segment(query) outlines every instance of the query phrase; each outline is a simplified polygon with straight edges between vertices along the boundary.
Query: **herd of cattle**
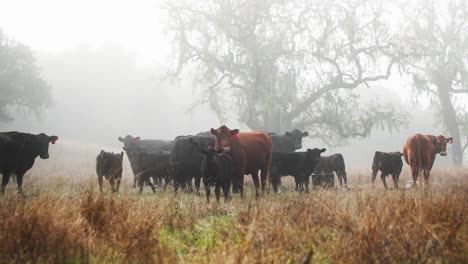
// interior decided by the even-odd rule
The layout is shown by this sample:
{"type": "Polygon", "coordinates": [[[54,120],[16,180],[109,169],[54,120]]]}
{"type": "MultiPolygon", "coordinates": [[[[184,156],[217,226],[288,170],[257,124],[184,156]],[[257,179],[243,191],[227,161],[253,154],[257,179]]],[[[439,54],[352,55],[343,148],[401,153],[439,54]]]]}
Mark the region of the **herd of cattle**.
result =
{"type": "MultiPolygon", "coordinates": [[[[260,188],[265,192],[270,182],[275,192],[277,192],[283,176],[294,176],[297,192],[308,191],[310,177],[314,187],[334,187],[334,175],[336,174],[341,187],[347,187],[347,178],[343,156],[339,154],[328,156],[320,155],[327,150],[316,148],[295,152],[302,147],[302,138],[308,136],[308,132],[302,132],[296,129],[283,135],[254,131],[240,133],[238,129],[230,129],[224,125],[216,129],[195,135],[179,136],[172,140],[143,140],[138,137],[127,136],[119,139],[128,158],[134,175],[134,187],[138,185],[141,193],[144,186],[148,185],[155,191],[155,184],[166,186],[172,182],[176,193],[180,187],[186,191],[193,191],[192,183],[194,179],[196,192],[200,192],[200,185],[202,178],[204,184],[208,201],[210,196],[210,187],[214,186],[217,201],[222,188],[225,199],[229,198],[230,189],[243,196],[244,175],[251,175],[255,186],[256,195],[258,199],[260,188]]],[[[403,164],[401,157],[404,156],[405,161],[410,166],[414,184],[421,173],[424,178],[425,188],[429,187],[429,174],[437,153],[445,157],[447,143],[452,143],[453,138],[417,134],[408,138],[402,152],[376,152],[372,166],[372,185],[380,170],[383,184],[387,189],[386,176],[391,175],[396,189],[403,164]]],[[[49,143],[54,144],[58,140],[58,136],[48,136],[42,133],[37,135],[17,132],[0,133],[0,171],[3,175],[0,193],[4,193],[12,172],[17,176],[18,192],[22,193],[22,180],[25,173],[32,167],[37,156],[47,160],[49,143]]],[[[123,152],[116,154],[102,150],[97,157],[96,165],[99,187],[102,192],[103,177],[108,180],[113,192],[118,192],[122,176],[123,152]]]]}

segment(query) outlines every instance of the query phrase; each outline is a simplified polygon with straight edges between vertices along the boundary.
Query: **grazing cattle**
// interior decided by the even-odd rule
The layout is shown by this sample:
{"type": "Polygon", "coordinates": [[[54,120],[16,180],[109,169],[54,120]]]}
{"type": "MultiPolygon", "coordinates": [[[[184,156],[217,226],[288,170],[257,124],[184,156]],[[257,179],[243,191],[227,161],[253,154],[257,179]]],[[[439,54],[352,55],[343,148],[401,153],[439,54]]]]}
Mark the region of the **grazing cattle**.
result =
{"type": "Polygon", "coordinates": [[[136,176],[136,181],[138,184],[140,193],[143,191],[143,187],[146,182],[151,188],[154,193],[156,190],[155,186],[151,183],[150,178],[152,178],[155,183],[160,179],[164,179],[164,190],[166,190],[167,185],[170,183],[171,179],[170,153],[166,151],[154,152],[150,152],[136,151],[134,152],[129,152],[132,158],[131,165],[133,170],[134,166],[135,168],[134,172],[136,176]]]}
{"type": "Polygon", "coordinates": [[[48,159],[49,155],[48,151],[49,147],[49,143],[55,144],[58,139],[58,136],[49,136],[43,133],[37,135],[18,132],[4,132],[0,134],[0,168],[2,175],[2,186],[0,192],[3,194],[9,181],[10,175],[12,173],[16,174],[17,180],[18,192],[22,194],[22,183],[24,174],[33,166],[36,157],[38,156],[42,159],[48,159]]]}
{"type": "Polygon", "coordinates": [[[261,178],[262,190],[264,193],[269,179],[272,155],[272,144],[271,137],[263,131],[256,131],[239,133],[239,129],[230,129],[224,125],[216,129],[211,128],[211,132],[215,137],[215,149],[230,152],[233,162],[233,184],[234,190],[238,189],[243,197],[243,183],[244,175],[251,174],[255,185],[256,195],[257,199],[259,196],[259,183],[258,172],[261,171],[261,178]]]}
{"type": "Polygon", "coordinates": [[[124,148],[136,150],[137,149],[142,151],[151,152],[165,151],[169,151],[173,148],[174,142],[173,140],[167,140],[149,139],[141,140],[140,137],[134,137],[130,135],[128,135],[123,138],[119,136],[118,140],[123,143],[124,143],[124,148]]]}
{"type": "Polygon", "coordinates": [[[201,151],[204,156],[201,170],[203,181],[205,187],[207,203],[210,201],[210,187],[215,185],[215,191],[216,199],[219,203],[220,192],[220,188],[223,188],[224,198],[226,202],[229,198],[229,192],[232,179],[232,158],[228,153],[224,153],[222,149],[217,151],[213,148],[206,150],[202,149],[201,151]]]}
{"type": "Polygon", "coordinates": [[[410,166],[414,184],[413,186],[416,186],[416,182],[420,173],[422,173],[424,177],[424,184],[427,191],[429,188],[429,184],[430,170],[431,170],[435,160],[436,154],[440,154],[442,156],[446,156],[447,154],[446,148],[448,143],[453,143],[453,137],[447,138],[441,135],[437,136],[416,134],[408,138],[403,150],[403,155],[406,163],[410,166]]]}
{"type": "Polygon", "coordinates": [[[200,190],[201,172],[201,168],[203,156],[200,150],[209,148],[209,146],[214,146],[214,137],[210,135],[211,136],[181,136],[176,138],[173,149],[171,150],[170,161],[172,168],[172,173],[174,184],[174,191],[177,192],[179,187],[186,191],[193,191],[192,184],[192,179],[195,179],[195,187],[198,194],[200,190]]]}
{"type": "Polygon", "coordinates": [[[314,186],[331,187],[334,185],[334,177],[333,173],[336,173],[341,186],[347,186],[347,178],[345,168],[345,163],[342,154],[334,154],[329,156],[322,156],[319,162],[316,166],[314,172],[312,176],[312,181],[314,186]]]}
{"type": "Polygon", "coordinates": [[[271,137],[272,141],[272,151],[275,152],[293,152],[297,150],[302,148],[302,138],[308,136],[308,132],[302,132],[297,129],[295,129],[291,132],[287,132],[283,135],[278,135],[274,133],[269,133],[271,137]]]}
{"type": "Polygon", "coordinates": [[[96,170],[98,178],[98,181],[100,192],[102,192],[102,186],[103,176],[110,182],[112,192],[118,192],[120,186],[122,175],[123,167],[122,169],[123,155],[123,151],[119,154],[115,154],[110,152],[106,152],[102,149],[100,153],[96,159],[96,170]]]}
{"type": "Polygon", "coordinates": [[[374,157],[372,167],[372,184],[373,186],[377,175],[380,170],[381,172],[381,179],[384,185],[385,189],[387,189],[386,176],[391,175],[393,180],[395,189],[398,189],[398,184],[399,176],[402,170],[403,163],[401,157],[403,154],[400,152],[384,152],[376,151],[374,157]]]}
{"type": "Polygon", "coordinates": [[[307,192],[309,183],[308,181],[309,177],[314,170],[317,163],[319,162],[321,153],[325,152],[326,148],[319,149],[316,148],[312,149],[308,149],[304,152],[273,152],[271,166],[271,181],[274,191],[277,193],[280,177],[289,175],[295,177],[296,191],[302,192],[304,189],[304,185],[307,192]]]}

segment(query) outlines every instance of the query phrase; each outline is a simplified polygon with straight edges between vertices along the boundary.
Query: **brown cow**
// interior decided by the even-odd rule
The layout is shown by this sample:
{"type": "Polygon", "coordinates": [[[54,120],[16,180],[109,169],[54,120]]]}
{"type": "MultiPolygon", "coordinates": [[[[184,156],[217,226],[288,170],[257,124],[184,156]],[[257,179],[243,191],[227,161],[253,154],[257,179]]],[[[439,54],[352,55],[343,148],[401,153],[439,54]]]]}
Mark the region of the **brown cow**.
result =
{"type": "Polygon", "coordinates": [[[265,193],[266,185],[269,181],[270,168],[272,156],[272,141],[269,135],[262,131],[254,131],[242,133],[239,133],[239,129],[232,130],[224,125],[215,130],[212,127],[211,132],[215,137],[215,150],[223,150],[230,153],[232,157],[232,173],[233,187],[234,189],[238,188],[242,198],[243,196],[243,180],[245,174],[251,174],[255,185],[257,199],[259,196],[259,184],[258,171],[261,170],[261,177],[262,191],[265,193]]]}
{"type": "Polygon", "coordinates": [[[406,162],[411,168],[413,180],[413,187],[415,187],[417,179],[420,173],[422,173],[424,177],[425,190],[429,190],[429,181],[430,171],[434,163],[435,158],[438,153],[442,156],[447,156],[446,145],[453,142],[453,137],[447,138],[441,135],[437,136],[416,134],[408,138],[403,150],[403,155],[406,162]]]}

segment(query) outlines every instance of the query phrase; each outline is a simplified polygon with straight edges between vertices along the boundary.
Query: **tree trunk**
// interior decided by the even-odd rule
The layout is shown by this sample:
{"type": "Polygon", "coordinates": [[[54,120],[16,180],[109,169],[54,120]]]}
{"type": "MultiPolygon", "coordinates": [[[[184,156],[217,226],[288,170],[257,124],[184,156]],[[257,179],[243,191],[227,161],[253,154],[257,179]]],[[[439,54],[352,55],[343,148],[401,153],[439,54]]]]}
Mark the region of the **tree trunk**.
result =
{"type": "Polygon", "coordinates": [[[463,155],[461,147],[461,142],[460,131],[459,126],[456,119],[456,112],[453,106],[450,95],[449,89],[451,86],[451,81],[449,81],[439,85],[438,84],[439,98],[442,110],[443,117],[444,123],[447,129],[453,138],[452,151],[452,160],[455,166],[462,166],[463,160],[463,155]]]}

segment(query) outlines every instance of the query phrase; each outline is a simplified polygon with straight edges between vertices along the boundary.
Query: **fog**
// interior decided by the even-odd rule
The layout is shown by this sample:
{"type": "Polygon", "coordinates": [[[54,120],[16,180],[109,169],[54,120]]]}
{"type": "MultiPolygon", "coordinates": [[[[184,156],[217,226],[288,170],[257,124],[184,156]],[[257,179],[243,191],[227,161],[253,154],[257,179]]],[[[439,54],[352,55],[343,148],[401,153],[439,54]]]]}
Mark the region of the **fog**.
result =
{"type": "MultiPolygon", "coordinates": [[[[8,11],[0,11],[0,25],[8,36],[31,46],[42,70],[41,75],[51,86],[53,104],[38,117],[27,113],[17,115],[14,122],[0,123],[0,130],[16,130],[36,133],[43,132],[60,136],[59,144],[93,144],[105,149],[120,150],[121,144],[116,138],[129,134],[150,139],[172,139],[179,135],[193,134],[225,124],[232,128],[240,128],[243,132],[250,129],[244,124],[240,123],[234,115],[227,120],[219,120],[213,110],[206,104],[193,107],[199,94],[195,92],[187,72],[179,78],[180,82],[173,83],[165,79],[169,43],[158,23],[158,2],[146,1],[141,4],[107,1],[90,8],[93,1],[77,2],[70,6],[58,1],[41,1],[40,5],[33,1],[14,1],[8,11]],[[28,22],[20,22],[16,16],[24,10],[21,5],[33,5],[46,13],[40,15],[27,12],[28,22]],[[106,12],[110,6],[115,6],[114,12],[106,12]],[[48,9],[56,10],[57,16],[52,15],[48,9]]],[[[431,106],[426,98],[421,97],[418,103],[413,103],[410,84],[395,71],[390,80],[373,83],[370,88],[364,86],[357,89],[363,102],[371,100],[392,104],[412,115],[409,123],[398,131],[389,132],[374,129],[369,137],[353,139],[349,145],[330,147],[318,140],[308,138],[303,141],[303,148],[328,147],[327,153],[343,153],[348,167],[369,168],[375,151],[401,151],[406,138],[414,133],[433,134],[447,134],[441,125],[434,124],[431,106]]],[[[437,158],[435,166],[450,166],[451,158],[437,158]]]]}

